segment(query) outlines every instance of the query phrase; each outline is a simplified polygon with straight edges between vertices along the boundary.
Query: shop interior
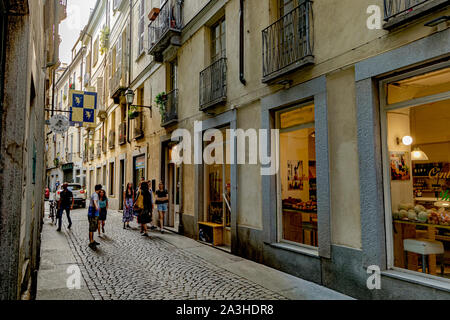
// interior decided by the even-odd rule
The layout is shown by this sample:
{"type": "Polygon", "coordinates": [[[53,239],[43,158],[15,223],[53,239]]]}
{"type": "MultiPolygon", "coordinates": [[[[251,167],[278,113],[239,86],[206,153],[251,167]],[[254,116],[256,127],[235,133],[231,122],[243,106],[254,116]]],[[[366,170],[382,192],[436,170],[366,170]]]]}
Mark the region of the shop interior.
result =
{"type": "Polygon", "coordinates": [[[278,179],[278,190],[281,207],[279,211],[280,241],[300,245],[318,247],[317,208],[316,162],[314,115],[314,105],[306,105],[293,107],[278,114],[278,127],[280,131],[280,173],[278,179]]]}
{"type": "Polygon", "coordinates": [[[386,114],[387,142],[390,176],[390,202],[392,209],[393,226],[392,230],[393,234],[394,267],[450,279],[450,69],[447,68],[392,83],[386,86],[388,109],[386,114]],[[428,97],[425,102],[423,97],[428,97]]]}
{"type": "Polygon", "coordinates": [[[220,129],[223,138],[223,142],[214,141],[214,137],[211,142],[205,143],[204,147],[213,147],[210,155],[216,159],[221,158],[222,160],[214,164],[204,164],[204,194],[205,198],[204,205],[204,218],[202,222],[199,222],[199,236],[200,240],[223,249],[227,251],[231,251],[231,185],[230,146],[229,138],[227,134],[228,127],[220,129]],[[213,148],[222,149],[222,155],[216,154],[213,148]]]}

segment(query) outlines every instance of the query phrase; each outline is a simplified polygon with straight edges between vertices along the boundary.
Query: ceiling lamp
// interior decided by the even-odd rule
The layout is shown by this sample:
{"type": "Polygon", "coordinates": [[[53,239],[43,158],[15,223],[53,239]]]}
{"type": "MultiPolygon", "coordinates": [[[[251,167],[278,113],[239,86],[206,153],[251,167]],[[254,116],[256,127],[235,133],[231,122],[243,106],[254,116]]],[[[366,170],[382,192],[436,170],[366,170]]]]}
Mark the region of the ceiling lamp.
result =
{"type": "Polygon", "coordinates": [[[428,161],[429,159],[428,157],[420,148],[416,147],[412,152],[412,161],[428,161]]]}

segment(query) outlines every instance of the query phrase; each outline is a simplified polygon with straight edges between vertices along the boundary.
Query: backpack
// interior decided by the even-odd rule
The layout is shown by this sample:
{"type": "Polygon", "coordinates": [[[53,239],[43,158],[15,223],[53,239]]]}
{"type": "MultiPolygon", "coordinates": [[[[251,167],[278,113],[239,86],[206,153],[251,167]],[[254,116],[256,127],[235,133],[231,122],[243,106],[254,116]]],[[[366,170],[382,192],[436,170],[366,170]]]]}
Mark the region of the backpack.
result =
{"type": "Polygon", "coordinates": [[[133,206],[134,210],[139,211],[144,209],[144,196],[139,191],[138,197],[133,206]]]}

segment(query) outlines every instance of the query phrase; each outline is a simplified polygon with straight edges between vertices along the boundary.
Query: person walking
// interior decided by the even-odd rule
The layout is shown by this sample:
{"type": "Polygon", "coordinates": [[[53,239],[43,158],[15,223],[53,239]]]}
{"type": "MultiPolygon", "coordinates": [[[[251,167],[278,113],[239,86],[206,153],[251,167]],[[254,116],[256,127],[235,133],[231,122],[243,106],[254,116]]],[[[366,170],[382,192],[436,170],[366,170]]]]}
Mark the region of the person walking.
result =
{"type": "Polygon", "coordinates": [[[105,190],[101,189],[99,193],[99,207],[100,211],[99,214],[98,229],[98,233],[99,237],[101,236],[100,229],[101,228],[102,233],[105,234],[105,228],[104,230],[106,220],[107,218],[107,212],[109,204],[108,201],[105,190]]]}
{"type": "Polygon", "coordinates": [[[65,210],[67,217],[69,223],[68,228],[69,230],[72,226],[72,222],[70,216],[70,211],[73,210],[74,203],[74,199],[73,194],[68,188],[68,184],[64,183],[62,187],[63,190],[61,191],[60,196],[60,200],[59,198],[57,209],[58,207],[57,215],[58,223],[58,227],[57,231],[59,232],[61,231],[62,223],[62,215],[65,210]]]}
{"type": "Polygon", "coordinates": [[[168,205],[169,201],[168,192],[164,187],[164,183],[161,181],[159,184],[159,188],[156,192],[156,204],[158,208],[160,226],[160,230],[163,235],[164,232],[164,216],[165,214],[168,210],[168,205]]]}
{"type": "MultiPolygon", "coordinates": [[[[152,195],[153,202],[154,200],[155,202],[155,198],[154,191],[152,185],[153,185],[151,180],[150,180],[147,182],[149,186],[149,191],[152,195]]],[[[150,230],[154,230],[158,228],[153,224],[153,212],[152,210],[151,215],[150,230]]],[[[155,210],[155,205],[153,205],[153,210],[155,210]]]]}
{"type": "Polygon", "coordinates": [[[94,239],[94,233],[97,231],[98,227],[98,220],[100,212],[99,203],[99,193],[101,189],[102,191],[102,186],[100,185],[96,185],[95,188],[95,192],[91,195],[89,208],[88,212],[89,230],[89,242],[90,240],[89,246],[91,249],[95,251],[97,246],[101,244],[97,242],[94,239]]]}
{"type": "Polygon", "coordinates": [[[135,193],[134,188],[132,183],[128,183],[125,191],[123,196],[124,202],[123,223],[124,223],[123,227],[124,229],[129,228],[131,228],[130,224],[134,219],[133,205],[135,200],[135,193]]]}
{"type": "Polygon", "coordinates": [[[153,209],[153,194],[149,191],[149,187],[147,182],[142,182],[140,189],[135,205],[134,204],[135,209],[139,210],[138,221],[141,226],[141,232],[142,236],[148,237],[147,225],[151,220],[151,213],[153,209]]]}

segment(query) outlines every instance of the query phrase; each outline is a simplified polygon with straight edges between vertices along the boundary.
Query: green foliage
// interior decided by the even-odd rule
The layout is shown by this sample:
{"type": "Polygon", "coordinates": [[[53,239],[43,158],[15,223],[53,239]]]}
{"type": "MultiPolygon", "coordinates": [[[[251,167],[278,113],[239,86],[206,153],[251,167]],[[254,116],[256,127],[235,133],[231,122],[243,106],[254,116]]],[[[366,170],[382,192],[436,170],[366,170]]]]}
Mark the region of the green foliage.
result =
{"type": "Polygon", "coordinates": [[[132,106],[131,105],[128,111],[128,116],[131,120],[133,119],[137,119],[135,118],[139,117],[139,112],[137,108],[138,107],[132,106]]]}
{"type": "Polygon", "coordinates": [[[166,92],[162,92],[158,94],[155,99],[155,103],[158,105],[160,114],[161,114],[161,117],[164,118],[166,111],[167,96],[166,92]]]}
{"type": "Polygon", "coordinates": [[[100,38],[100,51],[101,55],[105,54],[109,46],[109,38],[110,32],[109,27],[105,26],[101,31],[100,38]]]}

